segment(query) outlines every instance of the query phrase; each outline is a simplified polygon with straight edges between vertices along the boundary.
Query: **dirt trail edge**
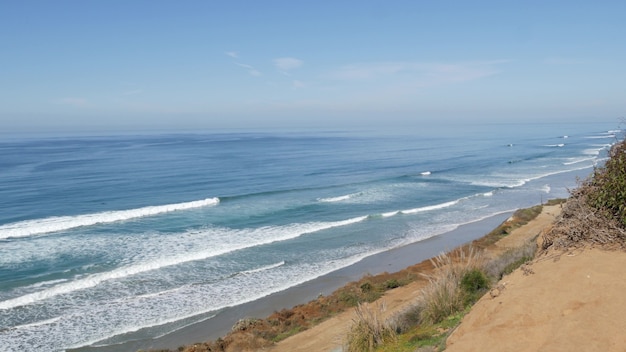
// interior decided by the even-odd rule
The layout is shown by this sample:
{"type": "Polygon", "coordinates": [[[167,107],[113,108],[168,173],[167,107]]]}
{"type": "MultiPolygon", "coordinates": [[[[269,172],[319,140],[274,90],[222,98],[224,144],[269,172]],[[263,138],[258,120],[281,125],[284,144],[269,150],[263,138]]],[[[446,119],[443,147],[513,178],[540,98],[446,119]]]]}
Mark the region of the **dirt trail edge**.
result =
{"type": "MultiPolygon", "coordinates": [[[[344,340],[354,315],[354,310],[348,310],[313,327],[290,337],[265,350],[272,352],[339,352],[343,350],[344,340]]],[[[495,255],[509,248],[516,247],[535,237],[545,228],[551,224],[555,217],[560,211],[560,205],[554,206],[544,206],[542,213],[536,218],[525,225],[516,229],[509,235],[488,249],[488,255],[495,255]]],[[[384,304],[386,308],[385,315],[390,316],[415,302],[425,284],[424,282],[415,282],[408,285],[394,289],[389,291],[374,304],[384,304]]],[[[493,350],[491,347],[483,350],[493,350]]]]}
{"type": "Polygon", "coordinates": [[[447,340],[446,352],[478,351],[626,351],[626,272],[626,252],[586,248],[567,253],[552,252],[537,259],[527,271],[517,270],[500,282],[506,287],[496,296],[487,294],[473,306],[469,314],[465,316],[460,325],[447,340]]]}

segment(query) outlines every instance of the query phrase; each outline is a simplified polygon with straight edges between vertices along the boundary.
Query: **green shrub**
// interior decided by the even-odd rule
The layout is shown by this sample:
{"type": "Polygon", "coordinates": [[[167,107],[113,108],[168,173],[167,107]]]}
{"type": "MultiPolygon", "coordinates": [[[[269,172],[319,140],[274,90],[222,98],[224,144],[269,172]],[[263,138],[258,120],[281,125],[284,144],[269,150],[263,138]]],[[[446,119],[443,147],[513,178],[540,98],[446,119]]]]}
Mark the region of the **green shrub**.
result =
{"type": "Polygon", "coordinates": [[[340,301],[344,303],[346,306],[351,307],[356,306],[360,301],[359,297],[353,293],[349,292],[341,292],[338,297],[340,301]]]}
{"type": "Polygon", "coordinates": [[[541,205],[537,205],[532,207],[520,209],[514,212],[513,216],[518,219],[517,223],[515,226],[515,228],[519,227],[527,223],[535,218],[542,212],[543,206],[541,205]]]}
{"type": "Polygon", "coordinates": [[[472,269],[463,276],[461,280],[461,287],[465,293],[475,293],[488,288],[489,286],[489,281],[485,274],[480,270],[476,269],[472,269]]]}
{"type": "Polygon", "coordinates": [[[384,284],[384,288],[387,289],[391,289],[396,288],[402,286],[400,282],[396,279],[389,279],[391,280],[387,280],[384,284]]]}
{"type": "Polygon", "coordinates": [[[369,282],[364,282],[364,283],[360,285],[360,287],[361,291],[365,293],[368,292],[372,291],[373,287],[373,285],[369,282]]]}
{"type": "Polygon", "coordinates": [[[465,305],[472,304],[478,300],[486,291],[489,287],[490,283],[489,280],[483,271],[475,268],[471,270],[464,274],[462,278],[460,283],[461,289],[465,295],[464,301],[465,305]]]}
{"type": "Polygon", "coordinates": [[[603,209],[607,211],[620,222],[623,227],[626,227],[626,141],[622,141],[611,148],[610,153],[610,157],[602,168],[596,169],[590,183],[592,190],[588,196],[589,201],[591,206],[598,209],[603,209]]]}

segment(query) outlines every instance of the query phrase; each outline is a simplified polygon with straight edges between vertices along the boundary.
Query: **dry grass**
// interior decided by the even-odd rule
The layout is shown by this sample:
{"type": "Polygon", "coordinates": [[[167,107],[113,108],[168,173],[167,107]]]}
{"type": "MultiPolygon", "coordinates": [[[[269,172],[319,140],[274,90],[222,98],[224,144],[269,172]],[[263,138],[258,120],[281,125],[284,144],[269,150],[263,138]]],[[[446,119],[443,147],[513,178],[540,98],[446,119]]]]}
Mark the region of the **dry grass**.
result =
{"type": "Polygon", "coordinates": [[[436,269],[434,275],[428,277],[430,284],[422,290],[422,294],[419,304],[421,306],[420,313],[420,321],[430,323],[437,323],[454,313],[463,310],[466,300],[466,293],[461,288],[461,282],[464,276],[474,270],[482,270],[485,262],[481,252],[478,252],[471,247],[467,250],[460,249],[449,253],[441,254],[433,259],[433,264],[436,269]]]}
{"type": "Polygon", "coordinates": [[[347,341],[346,351],[351,352],[357,352],[374,351],[380,345],[395,342],[397,336],[392,324],[383,320],[380,315],[385,311],[385,304],[384,303],[373,305],[359,304],[355,309],[355,318],[348,334],[347,341]]]}
{"type": "Polygon", "coordinates": [[[506,275],[510,273],[515,269],[525,263],[533,259],[538,247],[536,241],[533,239],[522,246],[517,248],[513,248],[508,250],[497,257],[487,262],[484,269],[487,275],[497,280],[501,279],[503,275],[506,275]]]}

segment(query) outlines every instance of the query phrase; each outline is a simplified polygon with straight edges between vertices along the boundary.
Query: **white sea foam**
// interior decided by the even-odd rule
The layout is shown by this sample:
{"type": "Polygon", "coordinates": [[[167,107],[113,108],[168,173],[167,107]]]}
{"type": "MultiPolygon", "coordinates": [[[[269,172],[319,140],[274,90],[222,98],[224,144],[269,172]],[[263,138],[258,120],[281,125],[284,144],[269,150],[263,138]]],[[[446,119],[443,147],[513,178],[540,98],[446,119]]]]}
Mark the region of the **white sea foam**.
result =
{"type": "Polygon", "coordinates": [[[162,291],[150,293],[127,298],[132,300],[137,299],[146,299],[155,297],[159,296],[173,293],[179,291],[184,288],[186,287],[184,285],[183,287],[179,287],[162,291]]]}
{"type": "Polygon", "coordinates": [[[490,191],[490,192],[483,193],[482,195],[485,197],[490,197],[494,195],[494,191],[490,191]]]}
{"type": "MultiPolygon", "coordinates": [[[[595,165],[583,165],[578,167],[570,168],[563,170],[558,170],[532,175],[521,179],[513,180],[508,180],[504,178],[500,179],[496,178],[492,180],[477,180],[471,182],[472,185],[492,187],[517,188],[523,186],[529,182],[551,176],[559,174],[582,170],[591,168],[595,165]]],[[[594,158],[593,160],[598,160],[594,158]]]]}
{"type": "Polygon", "coordinates": [[[68,279],[54,279],[56,280],[52,280],[35,283],[31,285],[25,287],[25,289],[30,289],[39,288],[45,286],[49,286],[60,283],[68,281],[68,279]]]}
{"type": "Polygon", "coordinates": [[[53,324],[61,319],[61,317],[57,317],[49,319],[48,319],[31,323],[19,325],[9,328],[12,329],[17,329],[15,330],[30,328],[37,327],[45,325],[53,324]]]}
{"type": "Polygon", "coordinates": [[[122,221],[170,212],[217,205],[219,202],[219,198],[207,198],[207,199],[188,202],[164,205],[143,207],[134,209],[114,211],[108,211],[97,213],[72,216],[63,216],[29,220],[2,225],[0,227],[0,239],[24,237],[72,229],[77,227],[122,221]]]}
{"type": "Polygon", "coordinates": [[[420,175],[425,176],[431,175],[431,172],[429,171],[424,171],[426,172],[421,172],[420,175]]]}
{"type": "Polygon", "coordinates": [[[423,212],[440,209],[449,207],[454,205],[458,203],[459,201],[460,200],[455,200],[453,201],[447,202],[439,204],[428,206],[411,209],[406,210],[402,210],[401,213],[406,214],[411,214],[423,212]]]}
{"type": "Polygon", "coordinates": [[[358,194],[347,194],[349,195],[344,195],[335,197],[323,198],[318,198],[317,200],[320,202],[338,202],[350,199],[356,195],[358,194]]]}
{"type": "Polygon", "coordinates": [[[212,229],[217,233],[214,239],[215,245],[208,249],[196,252],[188,252],[173,256],[122,267],[106,272],[94,274],[72,281],[60,284],[41,291],[31,293],[18,297],[0,302],[0,311],[30,304],[57,296],[91,288],[110,280],[120,279],[149,271],[193,261],[201,260],[239,250],[280,241],[296,238],[302,235],[332,228],[354,224],[365,220],[368,216],[363,216],[341,221],[295,224],[277,227],[265,227],[254,229],[235,230],[229,229],[212,229]]]}
{"type": "Polygon", "coordinates": [[[393,212],[388,212],[380,214],[383,216],[381,217],[389,217],[394,216],[400,213],[400,211],[391,211],[393,212]]]}
{"type": "Polygon", "coordinates": [[[499,178],[495,178],[490,180],[486,179],[476,180],[470,182],[471,185],[498,188],[516,188],[525,185],[527,181],[523,179],[517,180],[512,180],[504,178],[505,179],[499,178]]]}
{"type": "Polygon", "coordinates": [[[462,199],[467,199],[470,197],[465,197],[456,200],[439,204],[410,209],[398,211],[385,212],[379,215],[384,218],[391,217],[396,215],[403,214],[414,214],[424,212],[441,209],[449,207],[459,203],[462,199]]]}
{"type": "MultiPolygon", "coordinates": [[[[416,227],[416,233],[408,238],[408,242],[395,242],[384,248],[368,248],[364,251],[346,255],[328,254],[328,258],[321,258],[318,262],[295,266],[277,265],[281,262],[266,266],[264,270],[251,270],[248,275],[238,275],[216,283],[205,283],[201,285],[180,287],[175,289],[147,295],[129,305],[127,301],[109,301],[102,304],[71,305],[59,321],[57,317],[53,326],[28,325],[16,330],[8,331],[0,342],[0,349],[13,346],[26,345],[41,349],[46,348],[57,350],[80,347],[90,345],[105,346],[125,341],[125,336],[144,329],[158,327],[153,330],[161,336],[194,323],[211,317],[210,313],[229,306],[235,306],[258,299],[308,281],[355,263],[369,256],[398,246],[423,240],[457,228],[460,224],[449,225],[433,224],[433,225],[416,227]],[[279,274],[266,268],[280,270],[279,274]],[[276,280],[277,274],[282,280],[276,280]]],[[[481,219],[477,219],[465,223],[470,223],[481,219]]]]}
{"type": "Polygon", "coordinates": [[[554,144],[544,145],[547,147],[563,147],[566,145],[563,143],[559,143],[561,144],[554,144]]]}
{"type": "Polygon", "coordinates": [[[583,154],[587,155],[591,155],[595,156],[599,155],[602,150],[606,148],[603,147],[602,148],[598,148],[588,149],[583,150],[583,154]]]}
{"type": "Polygon", "coordinates": [[[608,134],[608,135],[590,136],[583,137],[586,139],[600,139],[615,138],[615,135],[613,134],[608,134]]]}
{"type": "Polygon", "coordinates": [[[217,284],[207,284],[190,287],[184,287],[171,294],[159,294],[137,301],[130,307],[125,301],[107,302],[105,304],[87,305],[76,310],[72,307],[60,318],[54,318],[55,326],[51,327],[42,326],[45,322],[24,325],[5,331],[0,342],[0,351],[14,351],[13,347],[26,345],[35,350],[61,350],[92,345],[104,346],[124,341],[115,339],[115,336],[121,336],[147,328],[163,326],[174,323],[174,326],[161,329],[163,335],[193,323],[211,318],[214,315],[202,316],[226,307],[244,304],[308,281],[355,263],[370,255],[379,251],[361,253],[337,260],[331,259],[295,267],[283,266],[280,274],[281,280],[276,280],[271,271],[261,271],[246,275],[239,275],[217,284]]]}
{"type": "Polygon", "coordinates": [[[525,183],[528,182],[536,180],[555,175],[559,174],[588,169],[593,167],[593,165],[586,165],[579,167],[565,170],[561,170],[550,172],[545,173],[530,177],[525,179],[525,183]]]}
{"type": "Polygon", "coordinates": [[[583,162],[592,161],[596,160],[595,159],[595,157],[584,157],[580,158],[571,158],[567,159],[570,160],[562,163],[562,164],[568,166],[566,165],[571,165],[583,162]]]}
{"type": "Polygon", "coordinates": [[[277,263],[265,266],[262,267],[249,270],[242,271],[241,274],[251,274],[260,272],[277,268],[284,265],[286,261],[282,261],[277,263]]]}
{"type": "Polygon", "coordinates": [[[551,187],[547,184],[545,185],[540,189],[547,194],[549,194],[551,190],[551,187]]]}

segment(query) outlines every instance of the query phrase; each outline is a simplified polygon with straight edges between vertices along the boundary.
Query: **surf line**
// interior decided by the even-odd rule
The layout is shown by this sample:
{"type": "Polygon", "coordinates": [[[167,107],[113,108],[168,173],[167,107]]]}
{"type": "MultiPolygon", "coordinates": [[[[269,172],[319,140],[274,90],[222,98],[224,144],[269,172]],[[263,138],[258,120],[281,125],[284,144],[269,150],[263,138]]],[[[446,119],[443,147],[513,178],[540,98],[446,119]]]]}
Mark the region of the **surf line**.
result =
{"type": "Polygon", "coordinates": [[[63,216],[29,220],[2,225],[0,225],[0,239],[16,238],[62,231],[84,226],[90,226],[98,224],[115,222],[156,215],[164,213],[216,205],[221,201],[216,197],[202,200],[180,203],[145,207],[126,210],[108,211],[97,213],[87,214],[72,216],[63,216]]]}

